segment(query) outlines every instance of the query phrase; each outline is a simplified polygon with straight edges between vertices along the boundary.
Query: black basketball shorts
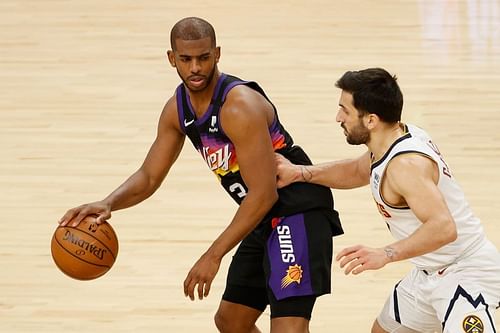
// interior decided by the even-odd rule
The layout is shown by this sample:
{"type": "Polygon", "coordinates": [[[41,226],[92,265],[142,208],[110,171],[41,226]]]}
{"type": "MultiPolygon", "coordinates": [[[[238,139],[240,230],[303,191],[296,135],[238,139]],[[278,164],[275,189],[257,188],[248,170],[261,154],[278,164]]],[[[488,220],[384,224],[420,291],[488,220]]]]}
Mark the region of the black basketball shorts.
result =
{"type": "Polygon", "coordinates": [[[333,252],[332,237],[332,226],[338,219],[336,212],[327,210],[312,210],[306,212],[285,217],[271,219],[263,222],[243,240],[234,255],[228,271],[227,284],[223,296],[223,300],[248,306],[263,312],[269,303],[272,318],[288,316],[302,317],[310,319],[316,297],[331,292],[331,268],[333,252]]]}

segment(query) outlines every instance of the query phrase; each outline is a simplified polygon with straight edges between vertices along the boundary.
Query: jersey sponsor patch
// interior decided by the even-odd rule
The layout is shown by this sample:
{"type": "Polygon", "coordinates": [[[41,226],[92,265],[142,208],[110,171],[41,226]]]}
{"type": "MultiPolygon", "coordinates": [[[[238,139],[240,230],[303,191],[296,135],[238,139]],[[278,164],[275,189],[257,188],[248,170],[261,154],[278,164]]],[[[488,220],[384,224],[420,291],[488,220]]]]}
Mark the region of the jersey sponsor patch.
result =
{"type": "Polygon", "coordinates": [[[209,129],[208,128],[209,133],[216,133],[218,132],[218,128],[216,127],[217,117],[218,116],[212,116],[211,119],[211,121],[209,129]]]}

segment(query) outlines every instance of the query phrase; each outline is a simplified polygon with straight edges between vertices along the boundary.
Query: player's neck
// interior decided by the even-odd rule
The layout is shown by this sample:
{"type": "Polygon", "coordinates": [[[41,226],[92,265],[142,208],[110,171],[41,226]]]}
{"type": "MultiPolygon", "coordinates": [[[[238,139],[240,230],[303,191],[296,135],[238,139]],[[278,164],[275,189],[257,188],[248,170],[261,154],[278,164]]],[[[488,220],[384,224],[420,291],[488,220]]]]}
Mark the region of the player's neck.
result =
{"type": "Polygon", "coordinates": [[[207,87],[201,91],[189,91],[189,98],[194,111],[198,119],[202,117],[207,110],[211,102],[213,95],[214,91],[220,76],[220,71],[216,70],[211,81],[207,87]]]}
{"type": "Polygon", "coordinates": [[[383,157],[395,141],[403,135],[404,135],[404,129],[400,123],[380,127],[382,128],[375,131],[371,132],[370,141],[367,145],[370,151],[373,153],[374,159],[376,161],[383,157]]]}

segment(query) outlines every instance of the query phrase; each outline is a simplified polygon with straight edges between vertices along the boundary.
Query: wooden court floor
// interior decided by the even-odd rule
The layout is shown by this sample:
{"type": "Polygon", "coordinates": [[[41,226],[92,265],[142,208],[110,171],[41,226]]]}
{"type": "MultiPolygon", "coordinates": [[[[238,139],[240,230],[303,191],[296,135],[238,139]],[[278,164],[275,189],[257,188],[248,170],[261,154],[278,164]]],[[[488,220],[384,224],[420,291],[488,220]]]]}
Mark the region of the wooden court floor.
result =
{"type": "MultiPolygon", "coordinates": [[[[13,333],[35,332],[59,333],[77,330],[88,332],[216,332],[212,319],[222,292],[230,254],[224,259],[208,300],[191,302],[183,296],[182,283],[191,266],[225,226],[236,208],[187,142],[179,159],[159,191],[142,205],[115,213],[111,220],[120,240],[120,253],[113,269],[105,277],[89,282],[72,281],[57,270],[50,256],[50,239],[59,217],[70,207],[103,198],[139,166],[155,134],[157,119],[164,103],[180,80],[165,58],[171,25],[184,16],[202,16],[214,24],[222,51],[220,70],[260,82],[279,109],[282,122],[316,162],[355,156],[363,149],[347,145],[335,119],[339,92],[333,83],[347,70],[381,66],[398,75],[405,97],[404,120],[425,127],[435,138],[492,241],[500,248],[500,188],[500,2],[495,0],[313,1],[193,1],[1,0],[0,5],[0,224],[0,332],[13,333]]],[[[334,293],[318,299],[311,325],[312,332],[367,332],[394,283],[410,266],[406,263],[399,263],[359,276],[344,276],[336,264],[333,269],[334,293]]],[[[376,212],[367,188],[357,190],[333,192],[347,233],[334,241],[336,250],[358,243],[381,247],[392,240],[376,212]]],[[[264,332],[269,328],[269,315],[267,311],[259,322],[264,332]]]]}

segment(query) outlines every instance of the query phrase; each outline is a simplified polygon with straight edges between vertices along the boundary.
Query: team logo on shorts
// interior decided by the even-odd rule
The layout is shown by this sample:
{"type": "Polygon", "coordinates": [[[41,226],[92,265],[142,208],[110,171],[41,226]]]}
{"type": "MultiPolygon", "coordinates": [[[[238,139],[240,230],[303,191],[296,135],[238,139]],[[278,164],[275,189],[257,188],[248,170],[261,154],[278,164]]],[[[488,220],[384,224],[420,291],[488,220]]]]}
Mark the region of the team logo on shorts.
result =
{"type": "Polygon", "coordinates": [[[483,333],[484,331],[484,326],[480,318],[476,316],[472,315],[468,315],[464,320],[462,324],[462,325],[464,332],[469,333],[483,333]]]}
{"type": "Polygon", "coordinates": [[[300,265],[294,264],[296,265],[290,266],[288,268],[286,276],[282,279],[281,284],[282,289],[286,288],[287,287],[291,284],[295,282],[295,283],[300,284],[302,276],[303,271],[300,265]]]}

